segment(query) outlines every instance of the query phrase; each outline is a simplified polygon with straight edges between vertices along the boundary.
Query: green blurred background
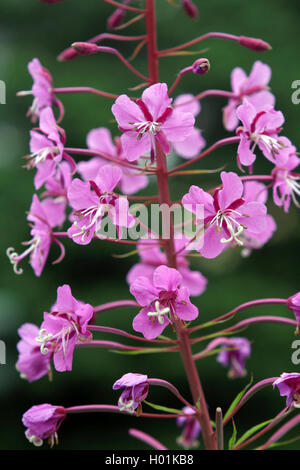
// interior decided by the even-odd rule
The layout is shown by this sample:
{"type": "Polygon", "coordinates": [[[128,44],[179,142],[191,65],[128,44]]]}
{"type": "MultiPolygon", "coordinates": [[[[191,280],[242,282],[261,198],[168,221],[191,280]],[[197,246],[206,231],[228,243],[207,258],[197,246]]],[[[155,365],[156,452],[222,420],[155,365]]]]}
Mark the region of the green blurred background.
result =
{"type": "MultiPolygon", "coordinates": [[[[69,0],[53,5],[42,4],[36,0],[0,0],[0,79],[7,83],[7,105],[0,105],[0,157],[1,225],[0,338],[7,344],[7,364],[0,367],[0,449],[31,449],[31,444],[25,439],[21,416],[31,405],[45,402],[67,406],[98,403],[116,403],[119,394],[110,390],[114,381],[128,371],[134,371],[169,380],[179,388],[184,396],[190,397],[180,358],[175,354],[135,356],[114,355],[104,350],[76,350],[72,374],[55,372],[52,384],[45,378],[31,384],[21,380],[15,369],[17,330],[23,322],[41,323],[43,311],[47,311],[55,300],[57,286],[70,283],[74,297],[95,305],[122,298],[131,298],[124,277],[137,257],[120,260],[113,258],[112,254],[125,252],[124,248],[102,243],[93,243],[85,248],[66,240],[66,257],[60,265],[51,265],[57,254],[54,246],[41,278],[36,278],[27,262],[23,263],[24,273],[21,277],[14,274],[5,253],[6,247],[13,246],[20,252],[20,243],[30,236],[24,212],[30,207],[33,190],[33,174],[22,168],[22,157],[28,153],[30,122],[25,116],[32,97],[16,98],[16,91],[31,89],[32,81],[27,71],[27,63],[36,56],[51,73],[56,86],[91,86],[114,93],[122,93],[139,83],[114,56],[104,55],[82,57],[70,63],[58,63],[56,57],[62,50],[76,40],[85,40],[106,30],[106,19],[114,8],[98,0],[69,0]]],[[[198,20],[191,20],[165,0],[157,0],[159,48],[167,48],[210,31],[219,31],[262,38],[272,44],[272,50],[260,55],[231,42],[212,39],[194,47],[202,55],[211,61],[211,72],[204,76],[185,76],[177,91],[195,93],[208,88],[230,89],[230,72],[236,66],[242,66],[248,74],[254,61],[259,59],[271,66],[273,71],[271,86],[276,98],[276,108],[282,110],[286,118],[284,133],[300,148],[299,123],[300,107],[291,103],[291,83],[300,78],[299,59],[300,34],[299,29],[300,9],[298,0],[271,0],[244,2],[237,0],[195,0],[200,12],[198,20]]],[[[245,260],[241,258],[239,250],[229,250],[214,260],[193,259],[193,269],[200,269],[209,280],[207,291],[195,301],[199,307],[201,321],[226,312],[242,302],[261,297],[288,297],[299,290],[299,213],[294,206],[288,215],[273,205],[270,196],[269,210],[279,227],[271,242],[245,260]]],[[[248,377],[231,381],[226,376],[227,371],[213,357],[203,360],[198,366],[212,415],[217,405],[226,409],[233,398],[249,380],[252,371],[255,381],[300,369],[291,363],[293,328],[263,324],[248,328],[244,335],[252,341],[253,352],[247,363],[248,377]]],[[[148,432],[172,449],[177,449],[176,437],[181,433],[173,421],[143,420],[124,416],[96,414],[71,416],[63,424],[59,433],[59,449],[142,449],[148,447],[128,435],[128,427],[134,427],[148,432]]],[[[85,147],[85,135],[93,127],[106,126],[117,133],[110,109],[112,102],[92,95],[61,96],[66,112],[62,125],[66,129],[68,146],[85,147]]],[[[285,400],[268,388],[247,404],[237,417],[236,422],[240,434],[256,423],[272,417],[283,408],[285,400]]],[[[202,111],[197,122],[209,144],[228,135],[222,127],[221,110],[225,102],[219,98],[208,98],[202,102],[202,111]]],[[[192,62],[198,55],[166,58],[161,61],[160,80],[172,83],[178,71],[192,62]]],[[[172,179],[172,197],[179,199],[192,183],[208,188],[216,182],[216,174],[207,177],[188,176],[172,179]]],[[[231,148],[217,151],[202,162],[202,168],[217,168],[227,162],[227,169],[236,170],[235,151],[231,148]]],[[[131,330],[132,311],[124,309],[106,313],[99,319],[99,323],[131,330]]],[[[176,407],[181,406],[169,393],[152,390],[149,401],[176,407]]],[[[293,315],[283,308],[264,308],[250,313],[293,315]]],[[[255,165],[257,173],[270,171],[271,165],[261,157],[255,165]]],[[[133,64],[142,71],[147,72],[144,49],[133,64]]],[[[144,24],[138,23],[125,30],[124,34],[142,34],[144,24]]],[[[121,44],[120,51],[129,58],[134,46],[121,44]]],[[[143,193],[152,195],[155,187],[153,181],[143,193]]],[[[300,449],[297,442],[284,449],[300,449]]],[[[226,433],[232,434],[230,424],[226,433]]],[[[300,433],[295,429],[290,436],[300,433]]]]}

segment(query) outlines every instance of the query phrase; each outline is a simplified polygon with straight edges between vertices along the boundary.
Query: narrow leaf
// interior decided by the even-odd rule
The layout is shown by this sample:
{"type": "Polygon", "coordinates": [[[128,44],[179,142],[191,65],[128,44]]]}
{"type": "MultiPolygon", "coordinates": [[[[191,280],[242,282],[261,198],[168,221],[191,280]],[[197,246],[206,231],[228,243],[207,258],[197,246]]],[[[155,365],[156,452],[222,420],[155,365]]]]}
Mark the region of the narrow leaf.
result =
{"type": "Polygon", "coordinates": [[[235,444],[237,434],[237,430],[233,419],[232,418],[233,429],[233,433],[229,441],[228,445],[228,449],[231,450],[232,450],[235,444]]]}
{"type": "Polygon", "coordinates": [[[241,438],[236,442],[235,447],[238,446],[250,437],[256,432],[260,430],[262,428],[266,426],[273,421],[274,421],[274,418],[263,422],[251,428],[243,434],[241,438]]]}
{"type": "Polygon", "coordinates": [[[253,376],[251,376],[251,380],[250,380],[249,384],[246,385],[240,393],[238,393],[238,394],[233,401],[230,406],[224,417],[224,422],[238,404],[248,389],[251,385],[253,381],[253,376]]]}
{"type": "Polygon", "coordinates": [[[147,405],[156,410],[161,411],[162,411],[173,414],[183,414],[182,410],[175,409],[166,407],[164,406],[151,403],[145,400],[143,400],[143,403],[147,404],[147,405]]]}

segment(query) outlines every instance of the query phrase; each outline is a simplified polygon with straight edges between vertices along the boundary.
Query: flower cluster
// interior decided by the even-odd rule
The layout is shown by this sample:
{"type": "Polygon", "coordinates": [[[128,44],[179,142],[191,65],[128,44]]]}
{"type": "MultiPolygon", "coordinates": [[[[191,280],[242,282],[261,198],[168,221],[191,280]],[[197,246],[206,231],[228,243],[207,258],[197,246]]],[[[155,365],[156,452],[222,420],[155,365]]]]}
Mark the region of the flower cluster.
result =
{"type": "MultiPolygon", "coordinates": [[[[34,171],[33,183],[35,191],[27,217],[31,239],[23,243],[27,249],[20,255],[11,246],[6,252],[16,274],[22,274],[19,262],[28,257],[36,277],[43,273],[52,243],[58,245],[61,253],[54,263],[62,261],[66,252],[61,240],[79,245],[94,243],[114,243],[134,246],[133,250],[120,256],[140,256],[126,276],[130,299],[110,301],[95,307],[74,298],[68,283],[58,287],[56,301],[39,326],[28,322],[19,327],[18,358],[16,366],[22,378],[31,383],[47,375],[52,379],[51,364],[59,372],[72,371],[74,348],[86,346],[134,354],[180,353],[193,400],[188,402],[173,384],[164,379],[149,378],[149,373],[128,372],[113,383],[112,390],[121,390],[117,405],[81,405],[68,408],[47,404],[35,405],[23,415],[26,438],[37,447],[47,438],[51,446],[57,441],[57,430],[68,414],[89,411],[123,413],[132,417],[175,418],[182,431],[176,442],[185,449],[202,446],[208,449],[224,449],[224,427],[246,401],[264,386],[272,384],[286,400],[287,413],[300,406],[300,373],[287,373],[260,381],[234,401],[224,418],[219,406],[213,422],[195,362],[199,359],[216,354],[216,362],[227,368],[230,380],[246,376],[246,359],[251,363],[251,339],[232,335],[255,323],[273,322],[295,327],[299,334],[300,314],[300,293],[285,298],[259,299],[242,304],[220,317],[209,318],[197,299],[189,300],[205,293],[208,281],[192,258],[215,259],[228,249],[239,247],[244,257],[261,248],[271,239],[277,227],[268,198],[268,188],[272,189],[274,203],[288,213],[291,201],[297,206],[300,193],[298,166],[300,161],[295,145],[281,133],[285,119],[283,113],[275,108],[275,98],[269,88],[271,68],[260,61],[255,61],[248,77],[240,67],[233,69],[231,77],[232,90],[206,90],[197,95],[186,93],[174,95],[178,83],[187,73],[198,79],[210,70],[209,59],[201,58],[179,71],[172,85],[158,80],[159,58],[183,54],[194,41],[165,50],[156,50],[154,0],[147,0],[145,9],[131,5],[131,0],[105,0],[116,8],[106,22],[109,29],[123,28],[146,17],[146,35],[133,37],[104,33],[84,42],[77,42],[60,54],[59,60],[74,60],[77,56],[106,52],[114,55],[141,81],[131,91],[143,90],[140,97],[125,94],[117,95],[89,87],[55,88],[50,72],[35,57],[27,66],[34,83],[30,92],[19,92],[19,96],[34,95],[27,115],[39,126],[30,131],[26,168],[34,171]],[[65,109],[57,96],[64,93],[91,93],[114,101],[110,108],[116,124],[114,128],[94,127],[86,135],[86,148],[67,147],[66,130],[61,125],[65,109]],[[235,134],[208,146],[197,123],[204,96],[217,96],[229,99],[223,110],[223,123],[226,130],[235,134]],[[149,72],[147,76],[138,70],[115,48],[101,45],[106,38],[123,41],[138,41],[133,57],[147,45],[149,72]],[[234,168],[226,170],[189,169],[217,148],[235,143],[231,164],[234,168]],[[293,312],[295,319],[277,316],[250,316],[227,328],[223,323],[236,317],[241,311],[266,304],[283,305],[293,312]],[[169,185],[170,178],[181,175],[195,177],[195,182],[180,194],[179,208],[183,213],[188,212],[189,218],[176,224],[169,185]],[[138,217],[130,205],[130,200],[139,203],[148,210],[155,201],[169,210],[162,215],[162,225],[158,231],[138,217]],[[97,324],[97,313],[129,307],[131,331],[97,324]],[[180,410],[147,402],[150,386],[159,386],[171,392],[180,402],[180,410]],[[257,159],[263,159],[271,168],[268,174],[256,175],[254,171],[257,159]],[[97,333],[121,335],[123,342],[94,338],[97,333]],[[135,196],[138,191],[152,189],[154,177],[157,183],[157,194],[135,196]],[[214,185],[209,188],[203,174],[220,173],[214,185]],[[146,236],[130,237],[130,230],[137,226],[144,228],[146,236]],[[118,235],[114,238],[105,235],[106,224],[114,226],[118,235]],[[125,14],[138,14],[124,24],[125,14]],[[152,407],[157,413],[143,412],[146,406],[152,407]],[[204,334],[203,329],[214,327],[218,329],[204,334]],[[175,167],[179,156],[184,161],[175,167]]],[[[217,33],[210,33],[196,39],[197,43],[208,37],[227,39],[258,52],[269,50],[269,45],[260,39],[217,33]]],[[[273,424],[254,435],[253,428],[236,443],[234,434],[229,443],[229,448],[241,448],[269,430],[273,424]]],[[[182,11],[192,18],[197,18],[198,10],[192,0],[181,0],[182,11]]],[[[137,430],[134,435],[158,449],[166,448],[155,439],[137,430]]],[[[265,444],[265,448],[299,421],[293,419],[265,444]]],[[[56,3],[62,0],[40,0],[45,3],[56,3]]]]}

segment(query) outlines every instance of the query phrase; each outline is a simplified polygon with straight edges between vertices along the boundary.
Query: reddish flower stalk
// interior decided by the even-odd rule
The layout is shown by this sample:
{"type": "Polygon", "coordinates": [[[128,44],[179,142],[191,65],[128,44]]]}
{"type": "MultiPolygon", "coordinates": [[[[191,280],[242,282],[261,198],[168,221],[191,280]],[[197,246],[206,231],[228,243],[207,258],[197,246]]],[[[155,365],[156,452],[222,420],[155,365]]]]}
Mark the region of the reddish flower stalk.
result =
{"type": "Polygon", "coordinates": [[[176,343],[176,341],[174,340],[149,340],[145,338],[138,336],[130,334],[126,331],[115,328],[103,326],[92,325],[87,328],[90,331],[94,331],[98,332],[109,333],[127,337],[134,340],[151,343],[161,344],[176,343]]]}
{"type": "Polygon", "coordinates": [[[264,450],[268,448],[269,446],[277,441],[291,429],[300,423],[300,416],[299,414],[293,418],[283,425],[280,429],[276,431],[266,443],[258,448],[258,450],[264,450]]]}
{"type": "Polygon", "coordinates": [[[210,32],[203,35],[199,37],[185,43],[169,49],[162,50],[158,52],[159,56],[162,57],[167,56],[172,53],[186,48],[198,43],[208,38],[219,38],[234,41],[246,47],[256,51],[261,51],[268,50],[272,47],[269,44],[259,39],[253,38],[249,38],[241,36],[237,36],[225,33],[214,32],[210,32]]]}
{"type": "MultiPolygon", "coordinates": [[[[113,413],[124,414],[128,415],[128,411],[120,411],[119,406],[109,405],[80,405],[78,406],[64,408],[67,414],[83,413],[92,412],[108,412],[113,413]]],[[[174,414],[144,413],[140,413],[135,412],[131,416],[141,417],[158,418],[177,418],[179,414],[174,414]]],[[[182,416],[186,416],[183,413],[182,416]]]]}
{"type": "Polygon", "coordinates": [[[102,152],[92,149],[67,148],[65,148],[65,151],[74,154],[88,156],[95,156],[97,155],[102,157],[109,161],[116,163],[122,166],[142,171],[144,173],[148,173],[150,174],[155,172],[154,168],[153,170],[149,169],[150,168],[145,169],[129,162],[125,160],[117,160],[109,155],[105,154],[102,152]]]}
{"type": "Polygon", "coordinates": [[[97,46],[87,42],[76,42],[71,45],[78,52],[82,54],[92,54],[96,53],[101,52],[112,54],[117,56],[122,63],[135,75],[140,78],[144,81],[148,81],[147,77],[141,73],[131,65],[117,49],[111,47],[101,46],[97,46]]]}
{"type": "Polygon", "coordinates": [[[240,449],[245,447],[263,435],[271,429],[276,425],[289,414],[292,410],[292,409],[288,410],[288,408],[284,408],[280,413],[278,413],[272,422],[260,431],[254,434],[253,436],[234,448],[234,450],[240,450],[240,449]]]}
{"type": "Polygon", "coordinates": [[[153,448],[157,450],[168,450],[166,447],[157,440],[148,434],[136,429],[131,428],[130,430],[129,428],[129,434],[134,437],[148,444],[153,448]]]}
{"type": "Polygon", "coordinates": [[[106,98],[115,99],[119,96],[118,95],[105,92],[102,91],[91,87],[67,87],[63,88],[56,88],[52,91],[56,94],[60,94],[81,93],[89,93],[94,94],[105,97],[106,98]]]}
{"type": "Polygon", "coordinates": [[[269,385],[272,385],[274,382],[278,377],[273,377],[271,378],[265,379],[261,381],[260,381],[250,388],[247,393],[246,393],[238,403],[237,405],[232,411],[228,417],[224,420],[223,424],[225,425],[240,409],[253,395],[264,388],[269,385]]]}
{"type": "MultiPolygon", "coordinates": [[[[87,42],[92,43],[96,43],[106,39],[112,40],[127,41],[137,41],[142,40],[146,37],[144,35],[140,36],[124,36],[115,34],[107,33],[102,33],[100,34],[95,36],[87,41],[87,42]]],[[[72,60],[79,56],[80,54],[72,47],[68,47],[59,54],[58,59],[60,61],[65,61],[72,60]]]]}
{"type": "Polygon", "coordinates": [[[176,167],[169,171],[168,174],[170,176],[174,176],[178,170],[180,170],[194,163],[212,152],[216,149],[225,145],[228,145],[238,143],[240,139],[239,137],[230,137],[228,138],[222,139],[216,142],[211,146],[204,151],[199,155],[176,167]]]}
{"type": "MultiPolygon", "coordinates": [[[[246,310],[250,308],[259,306],[264,305],[273,305],[282,304],[286,305],[287,301],[287,299],[275,298],[271,298],[267,299],[260,299],[252,301],[247,302],[240,305],[231,311],[221,316],[214,319],[210,322],[211,325],[219,323],[229,319],[234,316],[241,311],[246,310]]],[[[201,324],[200,326],[192,328],[189,329],[190,333],[196,331],[202,327],[201,324]]]]}

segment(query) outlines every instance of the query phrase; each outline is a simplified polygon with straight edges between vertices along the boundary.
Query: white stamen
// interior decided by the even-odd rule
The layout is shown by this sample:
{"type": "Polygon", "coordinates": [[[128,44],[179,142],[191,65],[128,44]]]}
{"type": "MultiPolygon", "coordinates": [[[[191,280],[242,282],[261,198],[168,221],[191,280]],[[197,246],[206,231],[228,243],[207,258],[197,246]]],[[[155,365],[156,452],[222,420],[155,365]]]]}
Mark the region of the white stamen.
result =
{"type": "Polygon", "coordinates": [[[149,318],[153,318],[153,319],[157,318],[159,324],[163,324],[165,319],[164,315],[166,315],[170,313],[170,308],[168,307],[166,307],[161,310],[160,304],[158,300],[154,303],[156,311],[152,312],[148,312],[148,314],[147,314],[149,318]]]}
{"type": "Polygon", "coordinates": [[[219,210],[215,216],[210,223],[210,225],[216,224],[217,230],[221,232],[223,223],[224,221],[231,236],[227,239],[225,238],[220,239],[221,243],[225,244],[234,241],[241,246],[243,245],[243,241],[238,238],[242,233],[244,231],[245,227],[234,219],[230,214],[236,214],[240,216],[242,215],[241,213],[232,209],[227,209],[224,211],[219,210]]]}
{"type": "Polygon", "coordinates": [[[133,400],[127,401],[129,402],[124,402],[122,398],[119,399],[119,404],[122,406],[118,409],[120,409],[120,411],[125,411],[131,414],[135,413],[134,412],[133,404],[133,400]]]}

